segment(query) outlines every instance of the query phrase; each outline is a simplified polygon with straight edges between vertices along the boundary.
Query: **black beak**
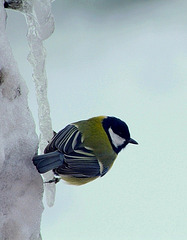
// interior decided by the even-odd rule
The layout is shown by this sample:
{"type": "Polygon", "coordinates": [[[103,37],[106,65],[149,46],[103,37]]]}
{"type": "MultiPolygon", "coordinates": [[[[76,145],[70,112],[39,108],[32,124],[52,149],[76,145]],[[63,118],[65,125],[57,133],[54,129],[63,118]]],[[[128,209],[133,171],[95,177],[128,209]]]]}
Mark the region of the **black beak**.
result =
{"type": "Polygon", "coordinates": [[[132,144],[138,144],[134,139],[130,138],[128,142],[132,144]]]}

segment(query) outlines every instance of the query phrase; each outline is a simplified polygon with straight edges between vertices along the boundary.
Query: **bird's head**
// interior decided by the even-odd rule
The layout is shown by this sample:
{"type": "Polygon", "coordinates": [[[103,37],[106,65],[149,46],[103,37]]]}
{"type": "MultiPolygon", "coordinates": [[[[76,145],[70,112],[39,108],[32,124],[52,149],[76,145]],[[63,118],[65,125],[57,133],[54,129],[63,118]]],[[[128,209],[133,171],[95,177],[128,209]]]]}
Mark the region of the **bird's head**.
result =
{"type": "Polygon", "coordinates": [[[119,119],[114,117],[109,117],[104,118],[102,123],[103,125],[103,127],[107,134],[114,151],[118,154],[122,149],[126,147],[126,145],[130,143],[133,144],[138,144],[135,140],[130,137],[130,133],[128,127],[126,123],[119,119]]]}

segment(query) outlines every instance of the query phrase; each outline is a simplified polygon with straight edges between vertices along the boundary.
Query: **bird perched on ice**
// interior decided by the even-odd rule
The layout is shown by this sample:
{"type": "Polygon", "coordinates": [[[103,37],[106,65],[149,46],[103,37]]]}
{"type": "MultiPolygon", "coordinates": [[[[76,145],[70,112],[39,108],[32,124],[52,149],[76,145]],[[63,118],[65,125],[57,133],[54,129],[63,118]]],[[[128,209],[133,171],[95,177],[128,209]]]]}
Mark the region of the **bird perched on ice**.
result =
{"type": "Polygon", "coordinates": [[[33,158],[33,162],[39,173],[43,174],[53,169],[54,174],[59,177],[48,182],[58,182],[60,178],[71,184],[80,185],[87,183],[106,174],[112,166],[119,152],[129,144],[139,144],[130,137],[129,129],[126,123],[115,117],[103,116],[99,116],[69,124],[55,135],[47,146],[44,151],[45,154],[36,156],[33,158]]]}

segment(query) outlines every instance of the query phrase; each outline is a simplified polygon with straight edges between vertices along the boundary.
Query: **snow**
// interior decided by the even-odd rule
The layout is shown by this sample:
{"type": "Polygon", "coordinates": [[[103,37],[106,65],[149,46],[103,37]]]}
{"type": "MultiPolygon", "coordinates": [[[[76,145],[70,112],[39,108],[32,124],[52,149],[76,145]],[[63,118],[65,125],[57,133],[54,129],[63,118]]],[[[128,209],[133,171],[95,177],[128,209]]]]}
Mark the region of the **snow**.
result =
{"type": "Polygon", "coordinates": [[[1,208],[0,215],[0,239],[11,239],[18,240],[35,239],[40,239],[40,227],[41,215],[43,211],[42,197],[43,193],[43,185],[41,177],[36,171],[32,163],[32,158],[37,150],[38,138],[35,132],[35,125],[30,111],[28,107],[27,96],[28,90],[20,74],[16,63],[13,57],[10,45],[7,38],[5,29],[6,23],[6,14],[4,10],[3,3],[5,1],[0,1],[0,86],[0,117],[1,115],[0,127],[0,203],[1,208]]]}

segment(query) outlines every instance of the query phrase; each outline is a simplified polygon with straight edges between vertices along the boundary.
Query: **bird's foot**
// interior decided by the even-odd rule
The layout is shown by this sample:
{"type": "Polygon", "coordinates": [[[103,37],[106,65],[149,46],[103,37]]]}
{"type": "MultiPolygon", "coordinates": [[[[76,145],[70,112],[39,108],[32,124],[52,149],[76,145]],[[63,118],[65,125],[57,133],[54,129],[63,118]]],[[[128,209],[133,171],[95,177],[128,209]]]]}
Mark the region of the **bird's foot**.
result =
{"type": "Polygon", "coordinates": [[[62,178],[58,178],[54,177],[54,178],[46,182],[43,183],[53,183],[57,184],[60,180],[62,178]]]}

